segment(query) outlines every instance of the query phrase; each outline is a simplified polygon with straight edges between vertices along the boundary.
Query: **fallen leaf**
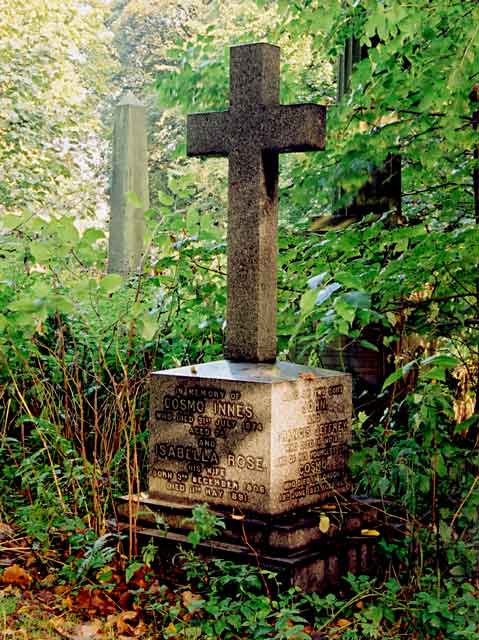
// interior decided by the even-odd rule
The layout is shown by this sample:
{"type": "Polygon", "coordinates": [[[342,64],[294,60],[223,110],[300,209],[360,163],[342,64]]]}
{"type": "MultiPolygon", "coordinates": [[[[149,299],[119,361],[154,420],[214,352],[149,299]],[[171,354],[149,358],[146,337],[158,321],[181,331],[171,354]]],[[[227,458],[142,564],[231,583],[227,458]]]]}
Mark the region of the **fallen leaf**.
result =
{"type": "Polygon", "coordinates": [[[350,625],[351,623],[351,621],[347,619],[341,618],[336,621],[336,626],[340,627],[344,627],[350,625]]]}
{"type": "Polygon", "coordinates": [[[188,609],[195,605],[192,603],[197,602],[203,600],[203,599],[200,595],[193,593],[190,591],[185,591],[181,594],[183,606],[188,609]]]}
{"type": "Polygon", "coordinates": [[[304,372],[299,374],[299,378],[306,380],[316,380],[316,375],[312,372],[304,372]]]}
{"type": "MultiPolygon", "coordinates": [[[[116,604],[110,596],[106,592],[99,589],[89,589],[85,587],[81,587],[74,600],[70,598],[68,604],[70,609],[74,611],[81,610],[87,610],[90,614],[95,613],[105,616],[116,611],[116,604]]],[[[68,600],[67,597],[64,602],[68,600]]]]}
{"type": "Polygon", "coordinates": [[[138,618],[138,611],[124,611],[120,613],[117,619],[117,630],[119,634],[124,635],[130,636],[134,636],[136,629],[134,625],[130,624],[132,622],[137,622],[138,618]]]}
{"type": "Polygon", "coordinates": [[[321,515],[320,517],[319,526],[321,533],[326,534],[328,531],[330,527],[330,519],[329,517],[325,515],[321,515]]]}
{"type": "Polygon", "coordinates": [[[364,602],[361,600],[359,600],[355,605],[357,609],[363,609],[364,607],[364,602]]]}
{"type": "Polygon", "coordinates": [[[24,569],[18,565],[14,564],[5,569],[2,574],[0,579],[3,584],[9,584],[17,586],[23,589],[25,589],[30,585],[33,580],[30,574],[24,569]]]}
{"type": "Polygon", "coordinates": [[[0,540],[5,540],[9,538],[13,538],[15,534],[13,528],[9,525],[5,523],[0,523],[0,540]]]}
{"type": "Polygon", "coordinates": [[[148,583],[145,578],[146,573],[149,571],[149,568],[143,565],[133,574],[129,582],[129,585],[132,585],[140,589],[146,590],[148,587],[148,583]]]}
{"type": "Polygon", "coordinates": [[[103,634],[99,635],[101,630],[102,623],[98,620],[94,620],[87,623],[79,625],[73,628],[69,636],[70,640],[89,640],[92,638],[97,638],[102,636],[103,634]]]}

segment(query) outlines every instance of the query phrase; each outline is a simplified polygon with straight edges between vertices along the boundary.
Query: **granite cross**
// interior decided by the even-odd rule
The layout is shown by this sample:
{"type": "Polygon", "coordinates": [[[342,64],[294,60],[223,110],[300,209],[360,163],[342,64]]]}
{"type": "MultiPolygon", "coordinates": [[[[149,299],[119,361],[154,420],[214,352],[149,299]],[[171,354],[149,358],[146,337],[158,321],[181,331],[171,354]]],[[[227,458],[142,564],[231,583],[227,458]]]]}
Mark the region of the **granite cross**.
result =
{"type": "Polygon", "coordinates": [[[277,222],[278,200],[278,152],[319,150],[324,148],[326,110],[324,106],[312,104],[279,105],[280,49],[270,44],[256,43],[230,47],[230,105],[228,111],[190,114],[187,121],[187,154],[193,156],[201,155],[227,156],[229,160],[228,265],[227,331],[225,357],[235,361],[274,362],[276,357],[277,222]]]}

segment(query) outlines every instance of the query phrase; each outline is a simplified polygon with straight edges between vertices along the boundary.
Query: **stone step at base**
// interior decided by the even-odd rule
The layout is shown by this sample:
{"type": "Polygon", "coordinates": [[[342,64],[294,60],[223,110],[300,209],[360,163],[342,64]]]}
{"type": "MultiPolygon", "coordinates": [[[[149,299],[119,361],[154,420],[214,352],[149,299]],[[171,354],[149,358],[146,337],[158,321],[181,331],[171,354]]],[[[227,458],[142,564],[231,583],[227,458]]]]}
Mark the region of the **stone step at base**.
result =
{"type": "MultiPolygon", "coordinates": [[[[292,551],[301,549],[315,542],[326,542],[346,536],[361,535],[361,530],[375,528],[379,521],[378,511],[382,506],[379,502],[362,498],[340,499],[335,502],[331,501],[281,516],[266,516],[241,512],[215,506],[209,506],[212,512],[224,518],[225,526],[223,537],[231,541],[246,538],[248,543],[258,547],[292,551]],[[329,520],[329,527],[325,532],[322,525],[326,516],[329,520]]],[[[136,496],[122,496],[116,500],[116,509],[119,516],[123,519],[135,518],[139,523],[156,525],[159,518],[169,529],[182,532],[194,526],[186,521],[191,517],[191,505],[151,498],[146,492],[136,496]]]]}
{"type": "MultiPolygon", "coordinates": [[[[284,586],[297,586],[307,592],[324,593],[330,591],[338,592],[347,587],[344,578],[349,572],[355,574],[377,575],[380,565],[376,556],[377,543],[383,535],[390,535],[391,525],[382,518],[379,504],[367,499],[353,499],[337,505],[337,510],[333,512],[328,504],[278,518],[259,518],[248,515],[214,512],[224,516],[226,527],[220,537],[202,542],[196,549],[202,558],[220,558],[255,565],[278,574],[278,578],[284,586]],[[331,525],[327,533],[322,533],[319,528],[320,517],[327,515],[331,525]],[[378,531],[379,537],[369,535],[372,529],[378,531]]],[[[158,542],[159,552],[162,561],[168,563],[177,556],[180,546],[185,549],[192,548],[187,536],[192,527],[184,520],[191,517],[191,508],[184,505],[155,500],[142,495],[116,499],[117,520],[110,523],[111,528],[124,532],[130,529],[130,509],[136,516],[134,529],[140,543],[146,543],[152,538],[158,542]],[[158,515],[167,527],[155,525],[158,515]]]]}

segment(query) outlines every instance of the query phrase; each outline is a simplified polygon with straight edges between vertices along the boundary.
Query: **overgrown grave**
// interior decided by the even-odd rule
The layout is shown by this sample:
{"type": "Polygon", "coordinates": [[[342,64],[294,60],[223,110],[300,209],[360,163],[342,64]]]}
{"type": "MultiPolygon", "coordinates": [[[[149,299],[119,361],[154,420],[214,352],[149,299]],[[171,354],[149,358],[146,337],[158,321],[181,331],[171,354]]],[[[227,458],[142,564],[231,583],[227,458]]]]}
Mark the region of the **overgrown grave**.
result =
{"type": "Polygon", "coordinates": [[[152,373],[148,492],[139,496],[125,496],[118,504],[122,528],[138,522],[137,533],[161,540],[160,550],[166,558],[173,555],[179,544],[190,543],[188,523],[193,506],[206,503],[225,518],[225,530],[221,538],[207,541],[199,550],[212,557],[229,557],[278,571],[286,582],[314,592],[336,587],[347,573],[372,571],[374,546],[365,530],[377,525],[377,513],[371,504],[351,497],[347,468],[351,438],[351,375],[276,360],[276,276],[278,184],[278,153],[322,150],[325,142],[325,108],[315,104],[279,105],[280,51],[276,46],[259,43],[230,48],[230,105],[227,111],[189,115],[187,130],[188,155],[223,155],[229,159],[228,288],[226,360],[152,373]],[[167,528],[161,531],[151,526],[159,519],[167,528]]]}

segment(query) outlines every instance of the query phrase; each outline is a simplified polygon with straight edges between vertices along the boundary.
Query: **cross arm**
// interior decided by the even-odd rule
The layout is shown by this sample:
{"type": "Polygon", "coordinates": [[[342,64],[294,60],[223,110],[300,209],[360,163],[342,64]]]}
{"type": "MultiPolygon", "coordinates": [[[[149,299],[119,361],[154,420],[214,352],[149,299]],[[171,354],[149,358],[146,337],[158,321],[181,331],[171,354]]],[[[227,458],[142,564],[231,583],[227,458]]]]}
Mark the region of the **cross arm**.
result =
{"type": "Polygon", "coordinates": [[[271,106],[267,108],[267,123],[263,142],[264,147],[272,151],[283,152],[311,151],[325,149],[326,107],[322,105],[310,104],[297,104],[295,105],[283,105],[271,106]]]}
{"type": "Polygon", "coordinates": [[[226,156],[229,152],[230,144],[229,144],[231,132],[230,125],[230,114],[228,110],[221,112],[197,113],[188,115],[187,120],[187,155],[192,156],[199,156],[203,155],[214,156],[226,156]]]}

